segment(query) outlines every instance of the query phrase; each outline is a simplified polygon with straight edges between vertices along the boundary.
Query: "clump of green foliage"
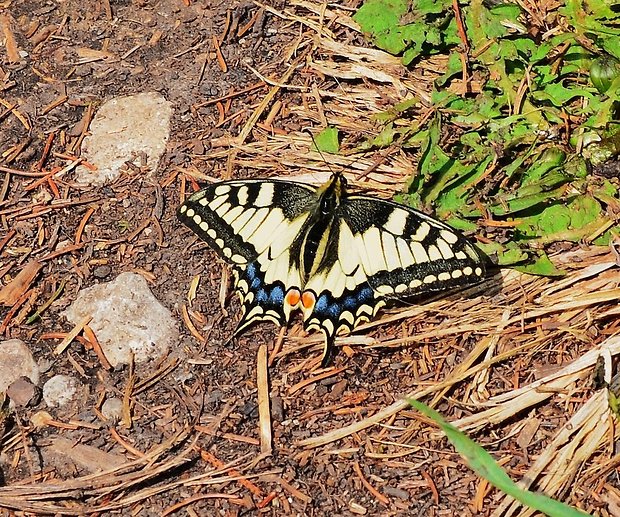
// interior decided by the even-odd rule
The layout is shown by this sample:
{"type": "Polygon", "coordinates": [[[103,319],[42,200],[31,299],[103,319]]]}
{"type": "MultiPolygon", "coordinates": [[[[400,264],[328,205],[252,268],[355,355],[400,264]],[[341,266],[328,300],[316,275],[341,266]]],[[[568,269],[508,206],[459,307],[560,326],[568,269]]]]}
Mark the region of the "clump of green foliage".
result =
{"type": "Polygon", "coordinates": [[[563,274],[545,257],[544,246],[555,241],[590,242],[606,245],[620,228],[611,215],[620,209],[618,183],[590,173],[595,167],[620,155],[620,12],[611,8],[608,0],[570,0],[553,12],[526,13],[516,4],[476,0],[461,0],[457,17],[451,0],[367,0],[354,17],[368,37],[379,47],[402,58],[404,64],[411,67],[435,54],[448,55],[446,73],[436,80],[432,100],[436,116],[421,128],[412,114],[413,101],[399,104],[377,118],[383,125],[382,133],[366,145],[379,148],[398,141],[421,150],[420,166],[400,200],[414,206],[434,206],[438,215],[460,229],[475,229],[474,218],[491,218],[505,227],[503,241],[481,246],[485,252],[497,254],[500,265],[514,265],[526,272],[547,275],[563,274]],[[455,135],[446,146],[444,134],[455,135]]]}

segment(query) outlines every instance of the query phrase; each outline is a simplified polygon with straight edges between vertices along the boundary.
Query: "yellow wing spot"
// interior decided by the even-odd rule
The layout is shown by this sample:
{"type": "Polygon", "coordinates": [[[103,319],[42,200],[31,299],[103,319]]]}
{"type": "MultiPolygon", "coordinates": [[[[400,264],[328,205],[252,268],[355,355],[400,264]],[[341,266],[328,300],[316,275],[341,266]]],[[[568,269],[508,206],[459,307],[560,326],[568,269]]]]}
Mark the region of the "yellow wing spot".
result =
{"type": "Polygon", "coordinates": [[[460,260],[464,260],[467,259],[467,255],[462,251],[458,251],[455,255],[456,258],[460,260]]]}
{"type": "Polygon", "coordinates": [[[237,194],[238,202],[242,205],[246,205],[248,201],[248,196],[249,190],[247,186],[243,185],[238,189],[237,194]]]}
{"type": "Polygon", "coordinates": [[[410,282],[409,287],[413,289],[420,287],[423,283],[422,281],[418,279],[415,279],[410,282]]]}
{"type": "Polygon", "coordinates": [[[421,243],[417,242],[412,242],[410,245],[411,250],[416,263],[420,264],[429,261],[429,256],[424,248],[421,243]]]}
{"type": "Polygon", "coordinates": [[[227,202],[225,202],[214,211],[221,217],[223,217],[231,208],[231,204],[227,202]]]}
{"type": "Polygon", "coordinates": [[[254,216],[238,231],[238,235],[245,240],[249,240],[249,239],[265,219],[267,217],[269,210],[268,208],[262,208],[257,210],[254,216]]]}
{"type": "Polygon", "coordinates": [[[230,258],[231,258],[232,254],[232,250],[229,248],[223,248],[222,252],[225,257],[230,258]]]}
{"type": "Polygon", "coordinates": [[[287,252],[281,254],[271,262],[268,262],[268,267],[265,273],[265,278],[264,280],[266,284],[271,284],[279,280],[287,278],[289,270],[289,253],[287,252]]]}
{"type": "Polygon", "coordinates": [[[428,247],[428,255],[431,261],[435,261],[443,259],[443,257],[440,252],[436,245],[431,245],[429,246],[428,247]]]}
{"type": "Polygon", "coordinates": [[[446,272],[441,272],[443,273],[439,273],[438,276],[439,281],[446,281],[451,279],[451,277],[450,273],[446,272]]]}
{"type": "Polygon", "coordinates": [[[404,284],[399,284],[394,289],[396,293],[401,293],[407,290],[408,288],[408,286],[404,284]]]}
{"type": "Polygon", "coordinates": [[[382,295],[386,295],[393,294],[394,290],[391,286],[387,285],[381,285],[376,288],[376,291],[382,295]]]}
{"type": "Polygon", "coordinates": [[[427,284],[435,282],[437,279],[438,278],[434,275],[427,275],[423,280],[423,282],[427,284]]]}
{"type": "Polygon", "coordinates": [[[475,270],[475,274],[478,276],[482,276],[482,269],[479,267],[478,266],[475,270]]]}
{"type": "Polygon", "coordinates": [[[339,259],[343,272],[348,275],[352,273],[354,269],[358,266],[360,262],[358,255],[352,247],[354,240],[352,232],[347,223],[343,220],[340,224],[339,229],[339,237],[338,248],[340,252],[339,255],[339,259]]]}
{"type": "Polygon", "coordinates": [[[207,235],[213,239],[216,239],[217,235],[216,231],[214,229],[210,229],[207,231],[207,235]]]}
{"type": "Polygon", "coordinates": [[[403,268],[406,268],[415,263],[415,259],[412,254],[411,250],[406,241],[402,239],[396,239],[397,249],[399,254],[400,262],[403,268]]]}
{"type": "Polygon", "coordinates": [[[214,198],[208,205],[208,206],[212,211],[216,211],[227,199],[227,196],[221,196],[214,198]]]}
{"type": "Polygon", "coordinates": [[[206,207],[209,201],[208,200],[206,197],[202,197],[198,202],[201,206],[206,207]]]}
{"type": "Polygon", "coordinates": [[[355,322],[355,318],[353,314],[349,311],[343,311],[340,316],[340,320],[342,320],[348,323],[350,327],[351,326],[354,326],[355,322]]]}
{"type": "Polygon", "coordinates": [[[382,237],[382,242],[383,252],[387,266],[387,270],[392,270],[397,269],[400,265],[399,255],[398,253],[394,236],[387,232],[383,232],[382,237]]]}
{"type": "Polygon", "coordinates": [[[436,244],[439,249],[440,252],[444,259],[450,259],[454,257],[454,254],[448,243],[443,239],[437,239],[436,244]]]}
{"type": "Polygon", "coordinates": [[[456,279],[462,277],[463,273],[462,271],[457,269],[458,270],[453,270],[451,276],[452,274],[452,278],[456,279]]]}
{"type": "Polygon", "coordinates": [[[251,320],[262,314],[263,314],[263,308],[259,305],[255,305],[250,311],[247,315],[244,315],[244,319],[249,322],[251,320]]]}
{"type": "Polygon", "coordinates": [[[202,219],[199,214],[195,214],[193,217],[193,220],[196,225],[200,225],[201,221],[202,223],[202,219]]]}
{"type": "Polygon", "coordinates": [[[186,210],[186,216],[189,218],[193,218],[195,214],[195,211],[192,209],[191,208],[187,209],[188,208],[184,206],[184,207],[186,210]]]}
{"type": "Polygon", "coordinates": [[[322,322],[323,331],[328,335],[331,336],[334,334],[334,329],[335,331],[334,325],[332,321],[328,319],[327,319],[322,322]]]}
{"type": "Polygon", "coordinates": [[[244,207],[240,206],[236,206],[223,216],[223,220],[228,224],[230,225],[235,220],[243,213],[244,209],[244,207]]]}
{"type": "Polygon", "coordinates": [[[452,232],[447,230],[441,230],[440,233],[441,237],[449,244],[455,244],[458,240],[458,236],[452,232]]]}
{"type": "Polygon", "coordinates": [[[239,233],[242,228],[247,224],[256,212],[256,210],[252,208],[247,208],[240,216],[231,223],[231,226],[235,233],[239,233]]]}
{"type": "Polygon", "coordinates": [[[358,317],[363,314],[372,315],[373,313],[373,309],[370,305],[364,304],[358,308],[357,313],[358,317]]]}
{"type": "Polygon", "coordinates": [[[223,196],[229,193],[231,189],[232,188],[228,185],[220,185],[216,187],[214,193],[215,191],[216,196],[223,196]]]}
{"type": "Polygon", "coordinates": [[[254,205],[258,207],[267,207],[272,206],[275,187],[273,183],[268,182],[261,184],[259,192],[255,201],[254,205]]]}
{"type": "Polygon", "coordinates": [[[206,232],[209,228],[209,227],[207,223],[203,221],[204,222],[201,222],[199,226],[202,231],[206,232]]]}
{"type": "Polygon", "coordinates": [[[274,237],[277,231],[277,227],[283,222],[284,218],[281,210],[273,208],[267,216],[263,223],[255,232],[252,236],[251,242],[254,246],[257,252],[261,253],[274,241],[274,237]]]}
{"type": "Polygon", "coordinates": [[[463,271],[464,275],[469,276],[473,273],[473,269],[471,267],[467,266],[468,267],[463,268],[463,271]]]}
{"type": "Polygon", "coordinates": [[[216,238],[215,241],[215,243],[218,247],[223,248],[224,246],[224,241],[220,238],[216,238]]]}
{"type": "Polygon", "coordinates": [[[241,265],[246,264],[247,262],[246,258],[241,255],[237,254],[233,254],[235,255],[232,255],[231,260],[235,263],[241,265]]]}
{"type": "Polygon", "coordinates": [[[186,205],[182,205],[180,208],[180,212],[181,214],[185,214],[187,212],[188,208],[186,205]]]}
{"type": "Polygon", "coordinates": [[[379,271],[387,270],[387,267],[384,256],[381,249],[381,236],[379,228],[375,227],[372,227],[363,234],[364,247],[368,255],[369,264],[370,271],[365,271],[369,276],[379,271]]]}
{"type": "Polygon", "coordinates": [[[428,235],[430,231],[431,227],[430,226],[427,222],[422,222],[416,231],[411,237],[412,240],[420,242],[424,240],[428,235]]]}
{"type": "Polygon", "coordinates": [[[394,209],[383,226],[385,230],[390,232],[395,235],[402,235],[406,227],[408,219],[408,214],[405,210],[399,209],[394,209]]]}

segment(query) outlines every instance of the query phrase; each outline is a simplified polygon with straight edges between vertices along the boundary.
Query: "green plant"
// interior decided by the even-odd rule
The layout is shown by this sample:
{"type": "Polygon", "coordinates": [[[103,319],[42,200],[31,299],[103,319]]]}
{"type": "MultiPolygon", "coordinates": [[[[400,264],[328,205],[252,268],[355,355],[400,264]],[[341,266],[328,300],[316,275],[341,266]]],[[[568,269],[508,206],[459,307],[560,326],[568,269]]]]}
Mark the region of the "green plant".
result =
{"type": "Polygon", "coordinates": [[[385,129],[366,146],[384,147],[398,140],[421,151],[419,169],[410,180],[407,193],[398,200],[417,206],[434,206],[437,214],[461,229],[474,229],[473,218],[482,218],[505,229],[502,244],[494,243],[481,246],[485,252],[496,254],[501,265],[518,265],[521,270],[535,274],[552,275],[563,274],[545,257],[544,246],[555,241],[582,241],[606,244],[620,228],[606,209],[619,203],[617,185],[589,173],[590,169],[620,154],[620,48],[620,13],[609,8],[607,0],[569,1],[563,8],[547,14],[544,24],[514,4],[493,5],[479,0],[462,1],[456,16],[452,0],[367,0],[354,17],[376,46],[402,57],[404,65],[413,66],[434,54],[447,54],[446,72],[436,80],[432,100],[435,116],[423,127],[410,115],[411,110],[394,108],[377,118],[385,129]],[[454,135],[446,146],[446,134],[454,135]]]}

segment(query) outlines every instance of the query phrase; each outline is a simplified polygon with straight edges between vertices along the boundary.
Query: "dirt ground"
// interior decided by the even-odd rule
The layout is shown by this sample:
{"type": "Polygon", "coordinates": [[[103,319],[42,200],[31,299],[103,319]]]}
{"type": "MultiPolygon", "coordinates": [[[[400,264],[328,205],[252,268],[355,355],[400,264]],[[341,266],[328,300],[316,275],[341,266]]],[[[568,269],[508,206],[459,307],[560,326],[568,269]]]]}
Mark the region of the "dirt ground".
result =
{"type": "MultiPolygon", "coordinates": [[[[0,73],[0,218],[0,278],[11,278],[33,257],[44,263],[24,303],[13,313],[1,308],[4,338],[19,338],[30,344],[44,370],[42,382],[59,372],[78,376],[88,389],[81,401],[54,411],[50,423],[36,428],[31,419],[43,406],[18,408],[0,443],[0,449],[12,463],[1,471],[0,486],[16,487],[13,509],[34,513],[117,513],[125,515],[430,515],[487,515],[499,504],[496,495],[470,471],[446,441],[432,434],[429,424],[411,411],[403,411],[374,427],[315,448],[300,447],[299,442],[341,428],[376,413],[417,388],[439,383],[467,356],[476,339],[476,324],[457,334],[406,340],[411,336],[460,317],[481,304],[479,290],[450,298],[449,304],[423,308],[412,321],[395,318],[393,322],[367,328],[338,358],[335,369],[321,378],[311,376],[321,354],[321,337],[307,337],[294,325],[283,344],[272,324],[264,324],[227,343],[239,317],[236,297],[220,307],[222,268],[214,254],[174,217],[177,206],[197,179],[253,175],[240,158],[231,171],[228,156],[213,149],[213,143],[239,133],[270,88],[252,70],[266,77],[279,77],[291,43],[300,37],[300,26],[277,16],[253,2],[169,0],[18,1],[0,0],[0,16],[11,26],[22,58],[15,63],[3,57],[0,73]],[[110,280],[125,270],[144,274],[157,298],[177,316],[183,335],[176,349],[156,364],[106,371],[92,351],[75,342],[60,357],[51,353],[59,340],[47,336],[70,331],[71,325],[58,316],[83,287],[110,280]],[[113,97],[147,91],[158,91],[175,106],[169,147],[157,171],[149,176],[136,158],[119,180],[100,188],[79,186],[70,173],[47,179],[54,167],[64,167],[78,152],[87,124],[99,104],[113,97]],[[282,349],[269,362],[274,451],[262,456],[259,441],[256,357],[261,344],[272,350],[278,341],[282,349]],[[126,397],[132,410],[130,427],[104,421],[99,410],[105,398],[126,397]],[[88,446],[110,460],[121,458],[125,463],[115,472],[100,476],[76,457],[87,453],[75,446],[88,446]],[[182,321],[190,280],[201,274],[198,296],[189,315],[205,341],[198,340],[182,321]],[[26,318],[60,289],[60,294],[38,320],[27,324],[26,318]],[[74,237],[91,208],[79,243],[74,237]],[[59,452],[59,437],[73,445],[59,452]],[[358,346],[380,342],[382,347],[358,346]]],[[[609,316],[592,324],[571,346],[557,333],[556,348],[537,351],[534,367],[515,356],[498,365],[486,389],[491,395],[524,383],[569,360],[608,334],[609,316]]],[[[489,445],[512,473],[524,472],[531,458],[544,448],[551,429],[523,448],[507,428],[493,428],[476,439],[489,445]]],[[[468,386],[458,386],[436,408],[456,420],[473,410],[468,386]]],[[[296,118],[294,109],[278,114],[276,136],[299,130],[308,122],[296,118]]],[[[483,288],[489,306],[518,303],[501,293],[502,281],[498,276],[483,288]]],[[[561,404],[548,403],[544,425],[560,426],[568,419],[561,404]]],[[[296,77],[298,87],[330,80],[302,67],[296,77]]],[[[547,285],[545,279],[523,285],[523,289],[535,294],[547,285]]],[[[290,88],[275,97],[285,105],[298,93],[290,88]]],[[[270,7],[283,11],[289,3],[271,1],[270,7]]],[[[260,142],[262,129],[249,134],[248,140],[260,142]]],[[[568,267],[579,268],[584,259],[576,259],[568,267]]],[[[605,253],[590,252],[594,263],[605,253]]]]}

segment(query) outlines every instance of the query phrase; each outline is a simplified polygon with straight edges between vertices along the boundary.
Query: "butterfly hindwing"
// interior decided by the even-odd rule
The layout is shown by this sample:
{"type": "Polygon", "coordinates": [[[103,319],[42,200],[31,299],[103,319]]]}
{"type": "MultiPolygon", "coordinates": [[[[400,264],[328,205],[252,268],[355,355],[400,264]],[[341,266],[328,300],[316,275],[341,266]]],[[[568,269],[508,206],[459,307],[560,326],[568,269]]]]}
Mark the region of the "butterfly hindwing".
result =
{"type": "Polygon", "coordinates": [[[384,303],[376,298],[375,294],[369,283],[357,251],[352,245],[352,233],[346,222],[339,218],[335,218],[329,230],[324,236],[325,241],[325,250],[320,263],[305,285],[305,291],[313,293],[316,298],[311,310],[304,311],[305,329],[320,329],[329,337],[335,335],[342,329],[351,330],[364,321],[369,321],[384,303]]]}
{"type": "Polygon", "coordinates": [[[179,218],[214,249],[227,262],[232,263],[236,289],[241,298],[243,315],[235,333],[240,332],[256,321],[268,320],[280,325],[286,324],[290,316],[290,310],[283,304],[285,295],[290,289],[299,290],[301,281],[299,272],[290,256],[290,249],[308,217],[308,204],[316,199],[314,188],[296,183],[273,180],[259,181],[247,180],[219,182],[193,194],[178,210],[179,218]]]}

